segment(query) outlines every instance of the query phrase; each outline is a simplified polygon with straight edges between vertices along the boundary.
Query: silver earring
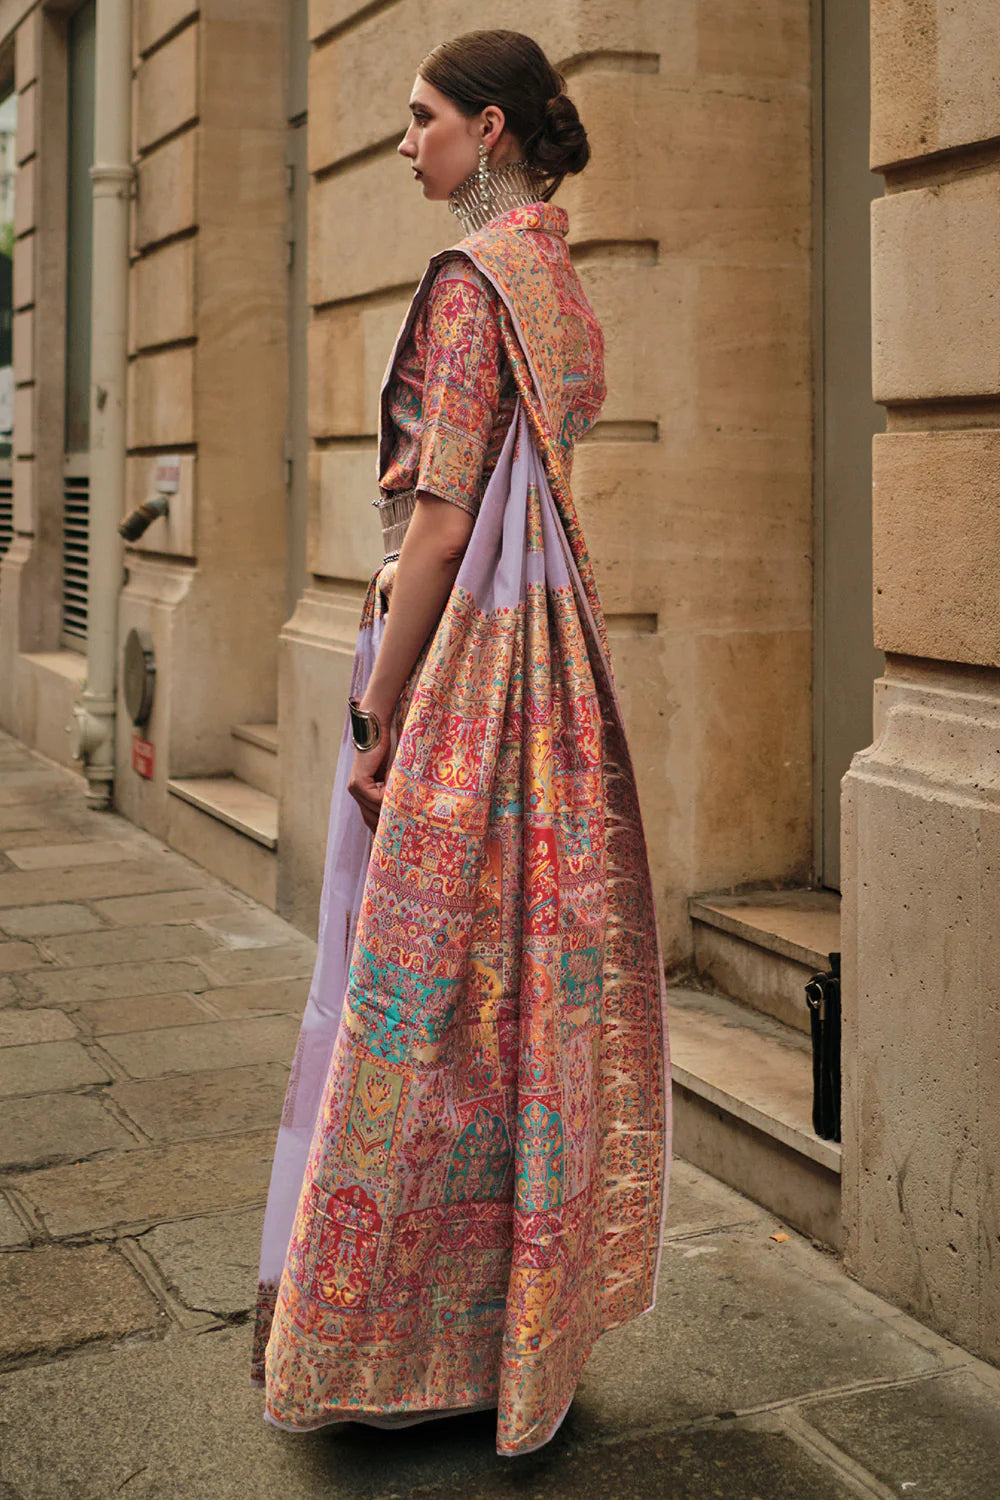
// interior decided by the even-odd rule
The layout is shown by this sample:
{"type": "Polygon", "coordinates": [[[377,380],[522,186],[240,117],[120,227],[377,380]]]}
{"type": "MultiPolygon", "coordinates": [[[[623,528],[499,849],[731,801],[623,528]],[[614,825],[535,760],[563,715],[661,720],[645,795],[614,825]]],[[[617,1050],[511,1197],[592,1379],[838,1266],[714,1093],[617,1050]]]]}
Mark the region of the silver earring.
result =
{"type": "Polygon", "coordinates": [[[477,172],[478,180],[478,193],[481,207],[486,211],[490,206],[490,171],[488,163],[488,150],[484,143],[480,142],[478,147],[479,161],[477,172]]]}

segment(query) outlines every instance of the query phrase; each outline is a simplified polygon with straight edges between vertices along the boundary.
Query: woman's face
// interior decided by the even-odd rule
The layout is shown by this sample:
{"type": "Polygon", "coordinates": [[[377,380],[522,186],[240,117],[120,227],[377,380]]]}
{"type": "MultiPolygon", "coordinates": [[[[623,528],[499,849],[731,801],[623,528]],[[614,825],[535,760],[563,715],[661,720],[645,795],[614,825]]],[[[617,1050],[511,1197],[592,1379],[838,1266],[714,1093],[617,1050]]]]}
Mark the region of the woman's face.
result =
{"type": "Polygon", "coordinates": [[[490,151],[503,131],[503,112],[491,106],[476,116],[468,117],[440,92],[418,74],[410,98],[411,122],[397,151],[411,164],[416,180],[422,184],[424,196],[430,200],[444,200],[478,167],[478,143],[483,142],[490,151]]]}

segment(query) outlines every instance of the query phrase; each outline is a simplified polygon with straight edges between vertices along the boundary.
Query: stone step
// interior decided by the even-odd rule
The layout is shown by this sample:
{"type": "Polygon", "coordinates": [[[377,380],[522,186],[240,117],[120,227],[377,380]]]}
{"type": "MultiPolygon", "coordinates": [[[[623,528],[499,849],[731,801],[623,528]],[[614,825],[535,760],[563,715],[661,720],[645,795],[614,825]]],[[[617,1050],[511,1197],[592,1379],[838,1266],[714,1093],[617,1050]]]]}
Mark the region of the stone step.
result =
{"type": "Polygon", "coordinates": [[[809,1032],[809,1018],[804,993],[805,982],[817,971],[830,969],[829,954],[840,950],[840,897],[834,892],[816,890],[766,891],[730,896],[701,896],[688,902],[693,924],[694,960],[697,973],[719,991],[803,1032],[809,1032]]]}
{"type": "Polygon", "coordinates": [[[277,847],[277,799],[233,775],[224,775],[214,777],[173,779],[168,781],[168,791],[272,851],[277,847]]]}
{"type": "Polygon", "coordinates": [[[729,1184],[817,1241],[839,1250],[841,1239],[840,1188],[840,1144],[820,1139],[812,1129],[812,1063],[810,1043],[798,1031],[718,994],[679,987],[667,990],[673,1076],[675,1154],[729,1184]]]}
{"type": "Polygon", "coordinates": [[[205,868],[272,909],[276,906],[277,865],[277,799],[234,775],[167,780],[169,817],[167,842],[205,868]]]}
{"type": "Polygon", "coordinates": [[[233,742],[233,773],[240,780],[276,798],[278,794],[278,739],[277,724],[238,724],[231,727],[233,742]]]}

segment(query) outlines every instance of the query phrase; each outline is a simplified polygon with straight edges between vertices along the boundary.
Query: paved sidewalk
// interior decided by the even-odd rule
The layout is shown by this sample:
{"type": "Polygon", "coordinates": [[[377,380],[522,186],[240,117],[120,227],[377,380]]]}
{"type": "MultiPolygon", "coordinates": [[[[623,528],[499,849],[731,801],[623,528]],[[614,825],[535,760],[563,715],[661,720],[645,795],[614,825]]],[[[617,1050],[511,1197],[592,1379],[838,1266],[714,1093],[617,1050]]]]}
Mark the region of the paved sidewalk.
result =
{"type": "Polygon", "coordinates": [[[835,1262],[764,1212],[694,1169],[678,1162],[656,1312],[600,1342],[560,1435],[539,1454],[513,1462],[495,1457],[491,1419],[479,1415],[390,1435],[353,1427],[295,1438],[266,1427],[246,1374],[258,1238],[277,1119],[312,964],[313,945],[283,922],[116,816],[87,812],[82,781],[0,738],[0,1500],[230,1500],[329,1497],[676,1497],[682,1500],[837,1500],[851,1496],[909,1496],[921,1500],[996,1500],[1000,1492],[1000,1375],[848,1281],[835,1262]]]}

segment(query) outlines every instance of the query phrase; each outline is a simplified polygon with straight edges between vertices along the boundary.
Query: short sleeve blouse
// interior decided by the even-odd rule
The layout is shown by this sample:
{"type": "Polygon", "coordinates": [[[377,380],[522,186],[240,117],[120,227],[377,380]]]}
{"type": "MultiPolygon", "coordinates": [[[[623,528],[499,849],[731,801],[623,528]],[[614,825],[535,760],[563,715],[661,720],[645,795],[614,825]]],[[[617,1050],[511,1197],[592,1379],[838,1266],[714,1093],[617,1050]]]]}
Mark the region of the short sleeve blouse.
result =
{"type": "Polygon", "coordinates": [[[396,361],[386,396],[386,415],[391,425],[388,459],[379,481],[382,491],[422,490],[476,514],[512,421],[517,397],[515,381],[504,352],[501,329],[502,307],[494,287],[465,257],[447,261],[441,267],[396,361]]]}

